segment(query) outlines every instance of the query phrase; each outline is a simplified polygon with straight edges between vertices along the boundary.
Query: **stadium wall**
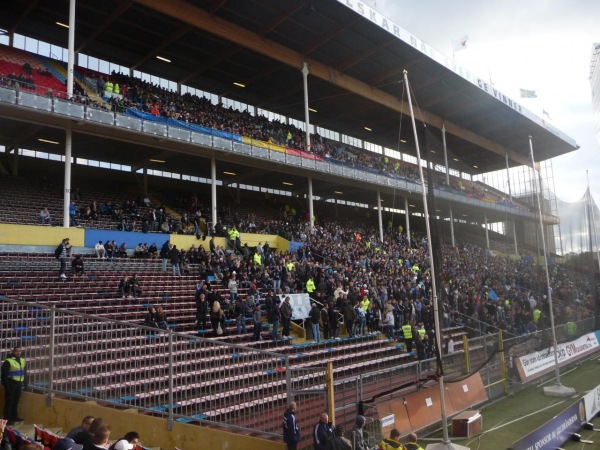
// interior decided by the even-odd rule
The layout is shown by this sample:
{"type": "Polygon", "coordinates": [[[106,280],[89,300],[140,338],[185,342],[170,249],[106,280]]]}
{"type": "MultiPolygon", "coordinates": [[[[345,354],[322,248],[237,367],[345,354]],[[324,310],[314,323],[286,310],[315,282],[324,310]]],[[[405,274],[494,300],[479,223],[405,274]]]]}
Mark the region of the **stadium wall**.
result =
{"type": "MultiPolygon", "coordinates": [[[[46,396],[28,392],[24,392],[20,400],[19,409],[27,411],[27,420],[47,428],[61,428],[65,433],[73,427],[79,425],[84,416],[89,415],[102,418],[105,424],[111,425],[111,440],[113,441],[130,431],[137,431],[141,437],[141,441],[146,447],[177,448],[184,450],[195,450],[200,448],[221,449],[269,450],[284,450],[285,444],[281,441],[275,441],[258,438],[239,433],[229,432],[205,426],[174,422],[172,431],[167,431],[167,421],[163,418],[141,414],[135,409],[120,410],[99,405],[95,402],[79,402],[53,397],[51,406],[46,405],[46,396]]],[[[4,400],[4,389],[0,397],[4,400]]]]}
{"type": "MultiPolygon", "coordinates": [[[[0,251],[33,251],[44,252],[53,251],[63,238],[69,237],[72,246],[80,253],[80,248],[89,249],[89,253],[93,253],[93,248],[98,241],[115,240],[119,245],[124,242],[131,252],[141,242],[156,243],[159,249],[165,241],[169,240],[180,249],[189,249],[193,244],[209,251],[209,239],[198,239],[192,235],[128,232],[113,230],[106,230],[56,227],[38,225],[26,225],[0,224],[0,251]]],[[[281,252],[289,250],[290,242],[276,235],[269,235],[246,233],[241,233],[241,243],[247,243],[250,248],[254,248],[259,242],[263,243],[268,242],[271,249],[276,249],[281,252]]],[[[226,239],[217,237],[214,244],[226,247],[226,239]]]]}

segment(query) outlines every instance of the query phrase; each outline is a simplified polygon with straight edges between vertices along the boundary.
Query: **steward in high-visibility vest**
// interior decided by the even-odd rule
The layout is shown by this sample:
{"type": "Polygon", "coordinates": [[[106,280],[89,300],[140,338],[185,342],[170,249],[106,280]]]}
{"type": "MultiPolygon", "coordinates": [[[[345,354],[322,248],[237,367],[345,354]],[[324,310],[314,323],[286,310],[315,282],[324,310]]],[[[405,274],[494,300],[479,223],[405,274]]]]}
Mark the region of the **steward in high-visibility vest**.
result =
{"type": "Polygon", "coordinates": [[[537,324],[539,319],[541,315],[541,310],[536,307],[533,311],[533,313],[532,314],[534,323],[537,324]]]}
{"type": "Polygon", "coordinates": [[[412,329],[412,325],[408,324],[406,324],[402,326],[402,330],[404,338],[404,342],[406,346],[407,352],[411,352],[412,350],[412,340],[413,336],[412,329]]]}
{"type": "Polygon", "coordinates": [[[105,91],[111,93],[113,92],[113,83],[109,80],[107,80],[105,84],[105,91]]]}
{"type": "Polygon", "coordinates": [[[4,419],[8,420],[8,424],[11,425],[17,421],[21,421],[18,416],[17,409],[22,390],[27,388],[28,384],[28,376],[26,368],[26,363],[24,359],[21,355],[22,351],[22,347],[16,346],[12,351],[2,365],[1,372],[1,380],[5,390],[4,413],[4,419]]]}
{"type": "Polygon", "coordinates": [[[256,252],[254,255],[253,259],[254,263],[255,263],[260,266],[261,264],[262,266],[262,257],[260,253],[256,252]]]}
{"type": "Polygon", "coordinates": [[[308,280],[306,283],[306,289],[309,294],[310,294],[316,290],[316,286],[314,282],[312,277],[308,279],[308,280]]]}
{"type": "Polygon", "coordinates": [[[568,321],[565,326],[565,330],[567,337],[571,338],[576,336],[577,332],[577,324],[572,321],[568,321]]]}
{"type": "Polygon", "coordinates": [[[115,83],[113,88],[113,92],[116,94],[120,94],[120,88],[118,83],[115,83]]]}

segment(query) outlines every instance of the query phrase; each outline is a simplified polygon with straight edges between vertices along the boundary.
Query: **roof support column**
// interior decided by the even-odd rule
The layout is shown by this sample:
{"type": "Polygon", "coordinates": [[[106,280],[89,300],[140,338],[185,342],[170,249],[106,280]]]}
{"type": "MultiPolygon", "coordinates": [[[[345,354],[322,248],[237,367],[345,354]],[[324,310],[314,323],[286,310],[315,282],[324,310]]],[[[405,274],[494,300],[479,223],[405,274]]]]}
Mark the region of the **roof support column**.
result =
{"type": "Polygon", "coordinates": [[[148,194],[148,171],[146,166],[144,166],[143,169],[143,192],[144,196],[147,196],[148,194]]]}
{"type": "Polygon", "coordinates": [[[486,243],[486,247],[489,252],[490,249],[489,234],[488,227],[488,223],[487,214],[484,213],[484,223],[485,229],[486,243]]]}
{"type": "MultiPolygon", "coordinates": [[[[510,201],[512,202],[512,192],[510,175],[510,171],[508,152],[505,152],[506,171],[507,177],[509,196],[510,201]]],[[[518,256],[517,236],[516,233],[515,219],[513,217],[512,222],[512,230],[513,234],[514,246],[515,255],[518,256]]]]}
{"type": "Polygon", "coordinates": [[[71,124],[70,121],[66,129],[65,152],[64,183],[63,206],[63,227],[68,228],[70,227],[70,217],[69,213],[71,186],[71,173],[72,151],[72,135],[71,124]]]}
{"type": "Polygon", "coordinates": [[[216,160],[214,156],[211,159],[211,202],[212,222],[213,230],[217,222],[218,219],[217,214],[217,195],[216,172],[216,160]]]}
{"type": "Polygon", "coordinates": [[[404,197],[405,218],[406,226],[406,230],[407,240],[410,247],[411,242],[410,223],[409,206],[407,197],[404,197]]]}
{"type": "Polygon", "coordinates": [[[377,206],[378,216],[379,236],[380,242],[383,243],[384,239],[383,233],[382,214],[381,195],[380,190],[377,190],[377,206]]]}
{"type": "MultiPolygon", "coordinates": [[[[447,186],[450,186],[449,170],[447,149],[446,138],[446,130],[444,122],[442,125],[442,136],[444,156],[446,177],[446,182],[447,186]]],[[[454,224],[453,217],[453,211],[451,203],[449,207],[450,222],[451,244],[454,249],[455,246],[454,224]]]]}
{"type": "MultiPolygon", "coordinates": [[[[70,100],[73,95],[74,72],[75,56],[75,10],[76,0],[70,0],[69,11],[69,20],[68,43],[68,59],[67,82],[67,95],[70,100]]],[[[68,220],[68,214],[67,217],[67,222],[68,220]]]]}
{"type": "Polygon", "coordinates": [[[309,218],[310,230],[312,231],[314,228],[314,218],[313,199],[313,195],[312,178],[310,175],[308,178],[308,196],[309,218]]]}
{"type": "MultiPolygon", "coordinates": [[[[306,136],[305,149],[307,152],[311,151],[310,140],[310,128],[309,111],[308,94],[307,79],[309,72],[308,66],[306,62],[303,62],[303,67],[301,71],[303,76],[304,105],[305,114],[306,136]]],[[[311,230],[313,225],[312,220],[312,213],[311,216],[311,230]]]]}

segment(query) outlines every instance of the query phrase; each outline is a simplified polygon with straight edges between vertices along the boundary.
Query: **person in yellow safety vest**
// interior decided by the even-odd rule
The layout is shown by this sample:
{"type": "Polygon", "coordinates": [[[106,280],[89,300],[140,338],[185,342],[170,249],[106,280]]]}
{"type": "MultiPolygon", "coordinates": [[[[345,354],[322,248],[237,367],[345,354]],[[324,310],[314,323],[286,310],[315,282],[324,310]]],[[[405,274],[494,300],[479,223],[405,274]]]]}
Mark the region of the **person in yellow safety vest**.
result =
{"type": "Polygon", "coordinates": [[[577,332],[577,325],[574,321],[570,321],[565,324],[565,331],[568,338],[572,338],[576,336],[577,332]]]}
{"type": "Polygon", "coordinates": [[[254,263],[255,263],[260,266],[262,265],[262,257],[260,253],[258,252],[257,251],[254,255],[253,259],[254,263]]]}
{"type": "Polygon", "coordinates": [[[120,94],[120,87],[118,83],[115,83],[113,88],[113,92],[116,94],[120,94]]]}
{"type": "Polygon", "coordinates": [[[426,334],[426,329],[425,331],[424,326],[421,322],[418,326],[418,328],[416,330],[419,335],[424,338],[426,334]]]}
{"type": "Polygon", "coordinates": [[[390,438],[384,438],[379,445],[378,450],[403,450],[404,448],[403,444],[400,441],[400,433],[398,429],[393,429],[390,433],[390,438]]]}
{"type": "Polygon", "coordinates": [[[420,270],[419,266],[415,264],[415,265],[412,266],[412,271],[416,273],[420,272],[420,270]]]}
{"type": "Polygon", "coordinates": [[[370,304],[371,303],[367,296],[368,292],[369,291],[365,291],[365,294],[363,298],[360,303],[361,308],[366,312],[367,312],[370,304]]]}
{"type": "Polygon", "coordinates": [[[314,282],[312,277],[310,277],[306,283],[306,289],[309,294],[310,294],[316,290],[316,286],[314,282]]]}
{"type": "Polygon", "coordinates": [[[26,369],[26,364],[25,360],[22,356],[22,347],[16,346],[3,363],[1,369],[1,380],[5,390],[4,411],[4,419],[8,420],[8,425],[14,425],[14,423],[22,421],[17,414],[17,409],[22,390],[27,389],[28,383],[28,375],[26,369]]]}
{"type": "Polygon", "coordinates": [[[109,80],[107,80],[105,84],[105,91],[111,93],[113,92],[113,83],[109,80]]]}
{"type": "Polygon", "coordinates": [[[416,433],[413,432],[408,435],[408,442],[405,446],[405,450],[424,450],[417,442],[417,437],[416,433]]]}
{"type": "Polygon", "coordinates": [[[365,247],[368,249],[372,248],[371,247],[371,243],[372,242],[368,241],[365,243],[365,247]]]}
{"type": "Polygon", "coordinates": [[[290,272],[294,271],[295,266],[293,262],[291,261],[286,264],[286,269],[287,267],[288,272],[290,272]]]}
{"type": "Polygon", "coordinates": [[[534,323],[537,324],[539,319],[541,315],[541,311],[540,309],[536,307],[533,311],[532,314],[534,323]]]}
{"type": "Polygon", "coordinates": [[[404,342],[406,347],[407,352],[410,353],[412,350],[412,341],[413,335],[412,331],[413,329],[411,324],[406,324],[402,326],[402,330],[404,338],[404,342]]]}
{"type": "Polygon", "coordinates": [[[394,169],[397,170],[399,169],[400,165],[399,161],[398,163],[397,161],[394,165],[394,169]]]}
{"type": "Polygon", "coordinates": [[[292,139],[293,137],[291,132],[288,132],[287,137],[287,141],[286,141],[288,145],[291,145],[292,141],[292,139]]]}

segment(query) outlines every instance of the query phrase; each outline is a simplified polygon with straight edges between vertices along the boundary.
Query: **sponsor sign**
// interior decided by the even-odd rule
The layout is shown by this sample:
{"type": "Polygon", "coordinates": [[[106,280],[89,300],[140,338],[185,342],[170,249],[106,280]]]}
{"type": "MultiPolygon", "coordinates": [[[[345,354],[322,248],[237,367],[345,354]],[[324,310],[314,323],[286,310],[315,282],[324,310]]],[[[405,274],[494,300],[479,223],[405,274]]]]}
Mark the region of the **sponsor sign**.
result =
{"type": "Polygon", "coordinates": [[[537,429],[522,438],[511,446],[511,450],[554,450],[570,439],[572,434],[577,432],[585,421],[585,407],[583,399],[581,399],[564,411],[537,429]]]}
{"type": "Polygon", "coordinates": [[[599,385],[584,396],[585,408],[587,421],[591,421],[596,415],[600,413],[600,385],[599,385]]]}

